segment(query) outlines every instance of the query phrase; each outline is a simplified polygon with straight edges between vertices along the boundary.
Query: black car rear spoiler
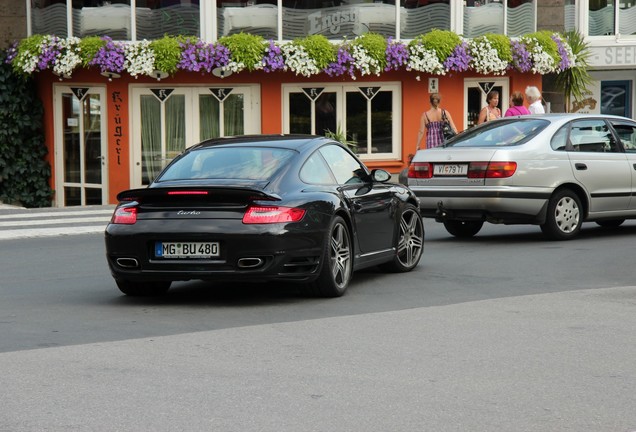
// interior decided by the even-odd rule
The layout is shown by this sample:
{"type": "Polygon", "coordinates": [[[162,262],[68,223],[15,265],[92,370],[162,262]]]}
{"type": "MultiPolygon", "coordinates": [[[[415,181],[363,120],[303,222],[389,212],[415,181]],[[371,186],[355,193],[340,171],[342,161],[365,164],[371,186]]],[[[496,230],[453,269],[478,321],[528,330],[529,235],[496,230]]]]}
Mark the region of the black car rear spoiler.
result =
{"type": "Polygon", "coordinates": [[[147,188],[132,189],[120,192],[117,196],[118,201],[123,202],[138,201],[136,202],[153,201],[162,201],[174,198],[179,198],[184,199],[189,197],[203,199],[221,197],[231,197],[236,200],[257,200],[278,201],[282,198],[275,194],[269,194],[259,189],[247,186],[243,187],[239,186],[196,186],[178,186],[147,188]]]}

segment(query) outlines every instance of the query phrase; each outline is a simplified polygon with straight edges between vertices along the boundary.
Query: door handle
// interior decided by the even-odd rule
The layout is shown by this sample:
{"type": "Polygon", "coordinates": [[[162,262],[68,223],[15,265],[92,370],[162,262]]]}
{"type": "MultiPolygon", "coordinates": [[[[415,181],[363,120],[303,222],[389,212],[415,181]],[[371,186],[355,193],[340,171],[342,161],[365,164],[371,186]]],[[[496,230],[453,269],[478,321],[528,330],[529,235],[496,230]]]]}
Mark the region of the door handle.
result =
{"type": "Polygon", "coordinates": [[[583,163],[575,163],[575,168],[578,170],[587,170],[587,165],[583,163]]]}
{"type": "Polygon", "coordinates": [[[633,163],[633,167],[636,171],[636,162],[634,165],[633,163]]]}

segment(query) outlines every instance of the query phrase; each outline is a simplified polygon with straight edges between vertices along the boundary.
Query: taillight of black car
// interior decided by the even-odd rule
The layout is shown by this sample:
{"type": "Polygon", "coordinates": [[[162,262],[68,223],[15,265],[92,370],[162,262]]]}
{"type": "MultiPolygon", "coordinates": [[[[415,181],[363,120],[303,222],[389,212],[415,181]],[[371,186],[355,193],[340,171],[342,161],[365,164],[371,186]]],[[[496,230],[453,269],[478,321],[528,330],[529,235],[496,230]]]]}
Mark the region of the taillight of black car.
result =
{"type": "Polygon", "coordinates": [[[244,214],[242,222],[245,224],[268,224],[275,223],[298,222],[304,217],[305,211],[304,209],[294,208],[279,206],[264,206],[250,205],[244,214]]]}
{"type": "Polygon", "coordinates": [[[126,224],[131,225],[136,223],[137,219],[137,212],[138,210],[136,206],[125,205],[127,206],[120,206],[116,208],[113,215],[111,219],[111,224],[126,224]]]}

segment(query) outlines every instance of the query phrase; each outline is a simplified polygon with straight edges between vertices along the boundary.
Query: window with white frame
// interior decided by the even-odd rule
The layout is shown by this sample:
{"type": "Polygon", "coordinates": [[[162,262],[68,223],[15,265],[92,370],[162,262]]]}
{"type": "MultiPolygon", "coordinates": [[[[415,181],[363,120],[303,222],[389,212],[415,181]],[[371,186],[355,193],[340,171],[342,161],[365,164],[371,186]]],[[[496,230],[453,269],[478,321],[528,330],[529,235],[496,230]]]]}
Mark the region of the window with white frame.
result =
{"type": "MultiPolygon", "coordinates": [[[[260,35],[267,39],[289,40],[319,33],[332,40],[351,39],[368,31],[399,39],[412,39],[435,28],[452,30],[467,37],[475,37],[488,33],[497,33],[516,36],[536,31],[537,0],[402,0],[398,3],[392,0],[221,0],[214,2],[194,0],[27,0],[28,34],[50,34],[64,37],[109,36],[116,40],[128,40],[157,39],[167,35],[197,36],[211,42],[220,37],[243,32],[260,35]]],[[[622,35],[631,24],[632,3],[620,3],[619,20],[622,35]]],[[[614,3],[609,0],[602,4],[590,0],[590,11],[592,15],[613,13],[614,3]]],[[[597,17],[590,17],[590,25],[598,26],[597,17]]],[[[601,27],[594,32],[606,31],[601,27]]]]}
{"type": "Polygon", "coordinates": [[[288,85],[283,86],[284,108],[284,129],[285,133],[324,135],[331,132],[343,140],[355,143],[358,155],[364,159],[399,159],[401,149],[401,140],[399,120],[401,117],[400,88],[398,84],[384,83],[374,83],[370,86],[363,86],[351,83],[339,85],[330,84],[288,85]]]}

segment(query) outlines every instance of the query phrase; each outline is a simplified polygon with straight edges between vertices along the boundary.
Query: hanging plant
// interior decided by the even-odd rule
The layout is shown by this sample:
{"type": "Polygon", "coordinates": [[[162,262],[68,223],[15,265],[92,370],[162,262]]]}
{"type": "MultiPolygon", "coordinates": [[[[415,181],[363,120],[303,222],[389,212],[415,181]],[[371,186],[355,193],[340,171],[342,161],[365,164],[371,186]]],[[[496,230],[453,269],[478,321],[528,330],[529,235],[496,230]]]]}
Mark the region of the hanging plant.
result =
{"type": "Polygon", "coordinates": [[[164,36],[163,38],[154,40],[150,43],[150,49],[154,51],[155,59],[154,66],[156,70],[164,72],[170,75],[174,74],[181,59],[181,53],[180,40],[174,37],[164,36]]]}
{"type": "Polygon", "coordinates": [[[387,45],[387,41],[382,35],[375,33],[366,33],[356,37],[352,43],[353,50],[352,54],[356,61],[356,65],[362,75],[373,74],[380,75],[386,66],[387,62],[386,55],[387,45]]]}
{"type": "Polygon", "coordinates": [[[249,71],[253,71],[262,68],[262,61],[265,54],[266,47],[265,40],[262,36],[249,34],[241,33],[223,37],[219,39],[218,43],[226,47],[231,52],[231,60],[236,64],[235,66],[229,65],[232,72],[237,72],[245,68],[249,71]]]}
{"type": "Polygon", "coordinates": [[[82,65],[85,67],[88,67],[97,54],[100,49],[106,44],[105,40],[98,36],[90,36],[84,38],[80,40],[79,45],[80,57],[82,61],[82,65]]]}
{"type": "Polygon", "coordinates": [[[263,70],[270,72],[290,70],[298,75],[309,77],[322,73],[332,76],[348,75],[354,80],[358,72],[362,75],[373,74],[380,75],[383,71],[400,70],[423,72],[434,75],[444,75],[449,72],[473,71],[483,74],[503,74],[509,69],[514,68],[520,71],[541,74],[560,72],[573,67],[575,58],[567,39],[557,33],[546,31],[534,33],[511,40],[506,36],[489,34],[472,39],[463,39],[452,31],[434,30],[428,34],[417,37],[407,44],[373,33],[366,33],[350,41],[346,40],[336,43],[321,35],[314,35],[288,42],[265,41],[261,36],[241,33],[224,37],[214,44],[209,44],[195,37],[167,36],[155,41],[117,42],[107,37],[89,37],[82,39],[35,35],[24,39],[7,50],[7,58],[16,72],[27,75],[47,69],[64,76],[69,75],[77,67],[99,66],[102,72],[126,72],[135,77],[141,74],[152,76],[156,70],[172,73],[178,70],[209,73],[218,68],[232,72],[263,70]]]}
{"type": "Polygon", "coordinates": [[[315,63],[317,68],[322,70],[335,60],[336,54],[336,48],[324,35],[312,35],[304,38],[297,39],[292,43],[294,46],[301,47],[313,61],[315,63]]]}
{"type": "Polygon", "coordinates": [[[444,62],[453,52],[457,46],[461,44],[462,41],[460,36],[451,31],[445,30],[433,29],[433,30],[414,39],[411,43],[416,44],[421,43],[425,49],[434,51],[440,62],[444,62]]]}

